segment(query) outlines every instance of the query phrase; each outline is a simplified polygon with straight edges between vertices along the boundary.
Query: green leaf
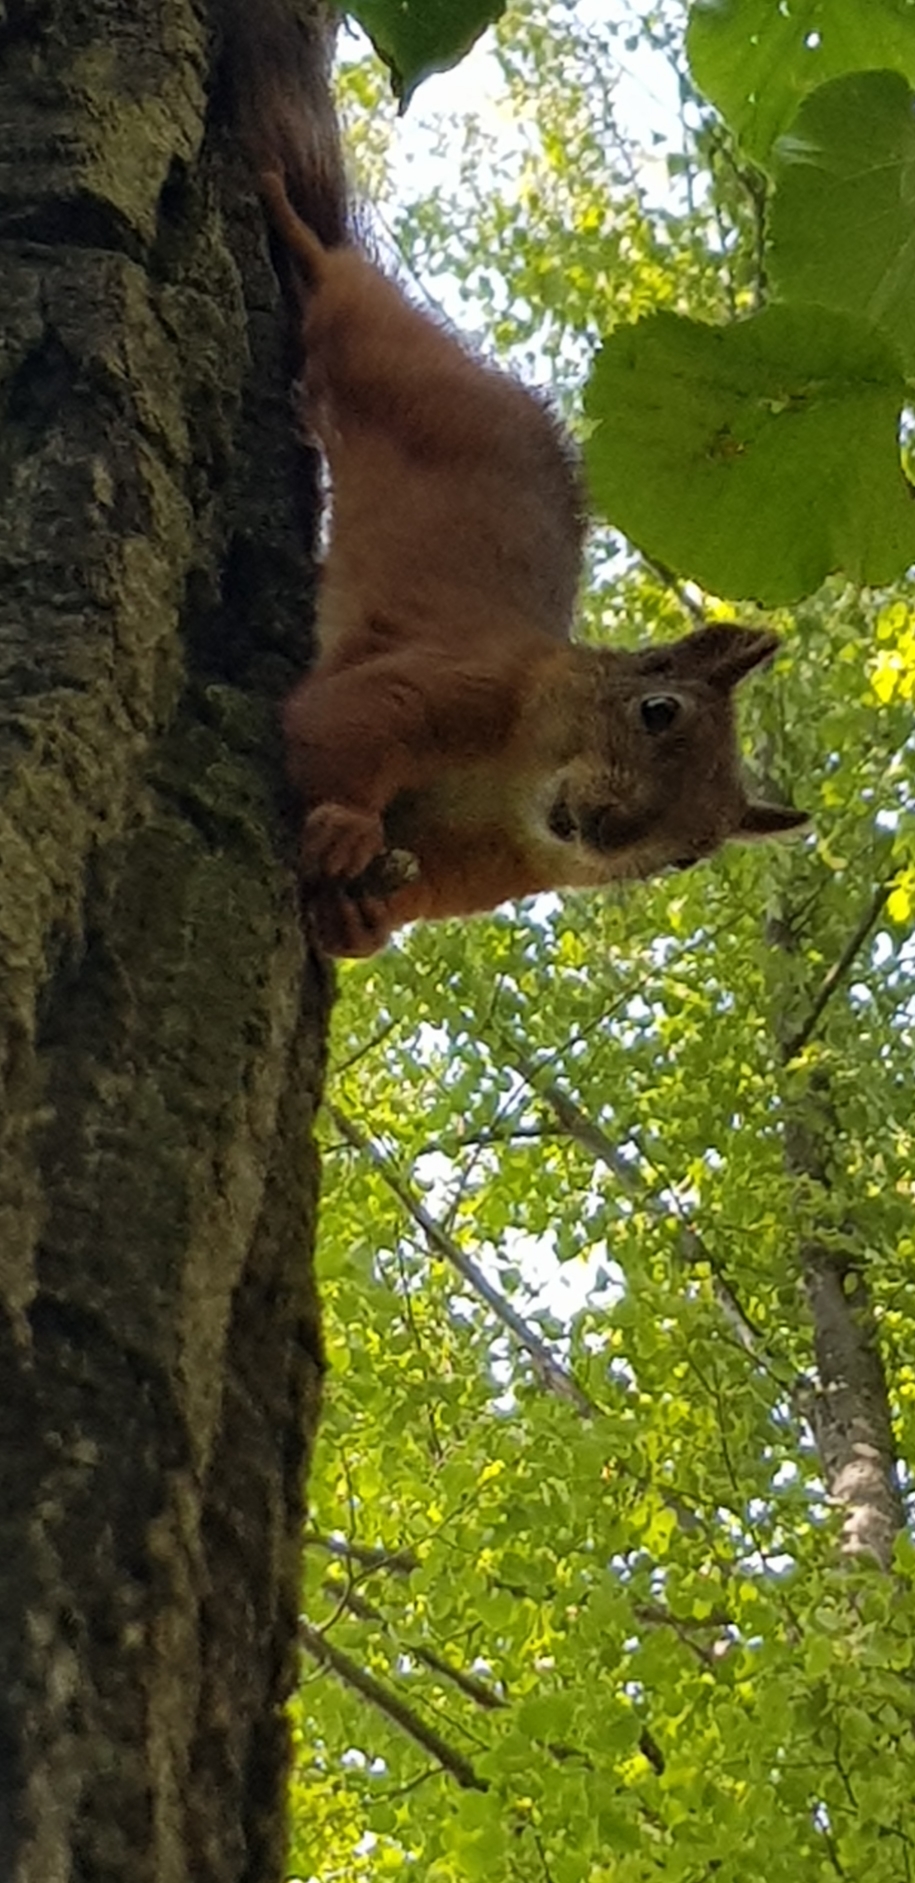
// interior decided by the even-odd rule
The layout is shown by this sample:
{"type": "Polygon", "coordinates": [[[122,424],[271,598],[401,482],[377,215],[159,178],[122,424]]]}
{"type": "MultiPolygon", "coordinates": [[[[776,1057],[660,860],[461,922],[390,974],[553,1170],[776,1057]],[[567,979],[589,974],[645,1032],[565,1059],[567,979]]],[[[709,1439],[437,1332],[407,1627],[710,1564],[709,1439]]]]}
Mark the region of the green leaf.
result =
{"type": "Polygon", "coordinates": [[[782,0],[694,0],[687,33],[687,49],[694,80],[729,122],[749,154],[764,162],[776,137],[791,123],[803,98],[827,80],[848,72],[885,67],[901,73],[915,84],[915,8],[910,0],[782,0]]]}
{"type": "Polygon", "coordinates": [[[663,312],[611,335],[597,356],[586,394],[586,412],[596,427],[586,445],[586,462],[595,503],[638,547],[716,594],[777,605],[810,593],[834,570],[866,585],[889,581],[915,559],[915,508],[900,465],[896,434],[904,387],[894,350],[860,318],[820,308],[777,306],[720,330],[663,312]]]}
{"type": "Polygon", "coordinates": [[[497,20],[504,10],[504,0],[356,0],[346,9],[364,27],[380,57],[390,69],[394,92],[404,110],[418,85],[432,73],[449,69],[462,59],[488,25],[497,20]]]}
{"type": "Polygon", "coordinates": [[[566,1693],[554,1692],[537,1695],[525,1701],[518,1709],[516,1718],[520,1730],[535,1740],[560,1740],[568,1731],[575,1712],[575,1697],[566,1693]]]}
{"type": "Polygon", "coordinates": [[[876,327],[893,336],[910,368],[915,362],[915,125],[912,94],[905,80],[892,71],[849,74],[822,87],[804,102],[791,129],[777,141],[774,151],[776,187],[770,213],[770,278],[783,298],[814,301],[865,315],[876,327]]]}

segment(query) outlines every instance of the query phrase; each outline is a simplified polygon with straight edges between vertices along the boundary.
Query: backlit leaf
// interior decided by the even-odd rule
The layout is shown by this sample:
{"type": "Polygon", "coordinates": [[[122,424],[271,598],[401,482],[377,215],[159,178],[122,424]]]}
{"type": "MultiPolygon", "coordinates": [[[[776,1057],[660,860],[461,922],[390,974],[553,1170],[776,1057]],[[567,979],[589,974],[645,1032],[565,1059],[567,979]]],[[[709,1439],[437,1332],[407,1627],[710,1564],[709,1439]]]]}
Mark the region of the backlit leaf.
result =
{"type": "Polygon", "coordinates": [[[719,595],[781,604],[813,591],[830,572],[841,571],[858,583],[888,582],[915,558],[915,507],[902,473],[895,434],[904,387],[894,350],[862,320],[821,308],[774,306],[755,317],[718,329],[663,312],[612,334],[597,356],[586,395],[586,410],[595,427],[585,449],[592,494],[603,515],[643,550],[719,595]]]}
{"type": "Polygon", "coordinates": [[[353,0],[347,10],[359,21],[390,70],[394,90],[404,109],[422,79],[457,64],[488,25],[500,17],[506,0],[353,0]]]}
{"type": "Polygon", "coordinates": [[[769,219],[769,272],[774,289],[785,299],[821,303],[859,313],[894,339],[910,371],[915,367],[915,120],[912,93],[903,77],[887,72],[867,72],[836,79],[811,95],[773,149],[775,188],[769,219]]]}
{"type": "Polygon", "coordinates": [[[803,98],[829,79],[851,71],[887,68],[901,73],[915,84],[915,8],[911,0],[692,0],[686,47],[695,81],[722,113],[750,155],[764,163],[777,136],[790,125],[803,98]]]}

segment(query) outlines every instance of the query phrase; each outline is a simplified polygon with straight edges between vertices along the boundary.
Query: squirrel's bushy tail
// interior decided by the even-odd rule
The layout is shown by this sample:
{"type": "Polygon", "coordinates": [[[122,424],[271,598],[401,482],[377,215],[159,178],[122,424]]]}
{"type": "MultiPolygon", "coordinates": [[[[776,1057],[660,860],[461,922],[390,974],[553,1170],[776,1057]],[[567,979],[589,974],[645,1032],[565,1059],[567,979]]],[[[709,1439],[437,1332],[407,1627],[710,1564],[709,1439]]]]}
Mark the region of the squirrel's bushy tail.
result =
{"type": "Polygon", "coordinates": [[[341,244],[347,237],[348,209],[345,169],[330,83],[333,30],[332,9],[321,0],[220,0],[226,93],[231,122],[258,181],[266,175],[279,173],[294,211],[326,248],[341,244]]]}

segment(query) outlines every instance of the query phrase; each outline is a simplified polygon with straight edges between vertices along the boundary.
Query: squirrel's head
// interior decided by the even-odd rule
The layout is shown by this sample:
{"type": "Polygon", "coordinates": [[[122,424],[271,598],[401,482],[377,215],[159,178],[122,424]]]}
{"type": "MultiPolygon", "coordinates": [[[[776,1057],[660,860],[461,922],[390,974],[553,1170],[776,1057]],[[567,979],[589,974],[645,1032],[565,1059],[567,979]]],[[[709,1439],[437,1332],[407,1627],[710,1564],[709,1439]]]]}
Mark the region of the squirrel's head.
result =
{"type": "Polygon", "coordinates": [[[739,681],[773,656],[778,638],[771,632],[713,623],[669,645],[633,652],[576,648],[574,683],[545,688],[538,702],[538,719],[550,749],[550,770],[537,795],[538,834],[564,852],[556,874],[569,884],[596,883],[620,876],[645,877],[665,867],[685,868],[711,854],[726,840],[751,840],[782,835],[806,824],[806,815],[792,808],[749,798],[742,781],[732,695],[739,681]]]}

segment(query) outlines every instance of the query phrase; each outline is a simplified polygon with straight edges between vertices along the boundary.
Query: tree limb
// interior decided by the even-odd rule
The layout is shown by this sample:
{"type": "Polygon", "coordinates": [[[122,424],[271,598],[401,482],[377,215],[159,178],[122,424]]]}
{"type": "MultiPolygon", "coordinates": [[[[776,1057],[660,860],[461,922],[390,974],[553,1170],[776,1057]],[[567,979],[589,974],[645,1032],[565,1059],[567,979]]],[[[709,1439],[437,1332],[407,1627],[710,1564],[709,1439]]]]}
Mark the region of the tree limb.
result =
{"type": "Polygon", "coordinates": [[[410,1549],[387,1550],[382,1547],[369,1547],[341,1538],[327,1536],[315,1531],[307,1531],[304,1539],[306,1546],[321,1548],[342,1561],[354,1562],[367,1571],[382,1571],[389,1570],[399,1574],[408,1575],[418,1567],[418,1558],[410,1549]]]}
{"type": "MultiPolygon", "coordinates": [[[[543,1385],[575,1409],[582,1418],[600,1417],[600,1407],[587,1396],[541,1340],[447,1232],[442,1228],[395,1170],[379,1147],[333,1104],[325,1099],[325,1106],[345,1141],[368,1158],[426,1237],[431,1249],[451,1263],[527,1352],[543,1385]]],[[[694,1531],[701,1523],[695,1512],[674,1493],[664,1490],[659,1492],[666,1507],[673,1511],[683,1528],[694,1531]]],[[[614,1461],[616,1470],[644,1489],[649,1481],[635,1473],[618,1457],[614,1461]]]]}
{"type": "Polygon", "coordinates": [[[437,1762],[462,1788],[486,1791],[489,1783],[478,1776],[468,1761],[407,1704],[318,1630],[302,1619],[299,1624],[299,1635],[303,1648],[319,1664],[328,1668],[347,1686],[367,1700],[434,1758],[437,1762]]]}
{"type": "Polygon", "coordinates": [[[638,1172],[612,1141],[555,1081],[542,1079],[538,1067],[524,1055],[513,1052],[512,1063],[533,1093],[549,1106],[564,1133],[575,1141],[594,1159],[601,1162],[610,1170],[627,1194],[656,1219],[672,1223],[676,1229],[680,1256],[687,1262],[705,1261],[711,1271],[713,1291],[720,1308],[745,1350],[758,1354],[759,1336],[739,1302],[721,1267],[693,1226],[683,1221],[659,1199],[646,1191],[638,1172]]]}
{"type": "MultiPolygon", "coordinates": [[[[820,1220],[829,1225],[830,1235],[821,1231],[816,1216],[799,1240],[798,1259],[811,1314],[818,1380],[809,1410],[829,1494],[844,1510],[842,1550],[847,1556],[870,1554],[885,1570],[891,1563],[894,1537],[903,1526],[905,1515],[896,1472],[896,1457],[885,1374],[866,1275],[856,1250],[853,1226],[849,1224],[838,1244],[827,1202],[831,1189],[830,1161],[837,1128],[828,1067],[812,1070],[803,1095],[786,1102],[785,1165],[790,1176],[823,1195],[820,1220]]],[[[780,1042],[785,1064],[800,1052],[880,916],[892,887],[890,882],[880,884],[842,952],[821,983],[804,1024],[793,1036],[780,1042]]],[[[778,923],[773,929],[775,945],[788,954],[794,943],[789,925],[778,923]]]]}
{"type": "MultiPolygon", "coordinates": [[[[421,1661],[432,1671],[438,1673],[456,1685],[469,1698],[486,1710],[505,1711],[508,1706],[507,1700],[478,1679],[451,1665],[433,1650],[406,1642],[401,1643],[403,1651],[421,1661]]],[[[393,1631],[382,1614],[350,1589],[343,1597],[343,1604],[358,1618],[380,1625],[389,1636],[393,1631]]],[[[659,1775],[665,1768],[665,1760],[657,1742],[647,1727],[642,1727],[639,1736],[640,1750],[659,1775]]],[[[590,1756],[573,1746],[547,1742],[547,1749],[556,1760],[578,1759],[586,1768],[593,1769],[593,1761],[590,1756]]],[[[678,1624],[665,1612],[661,1616],[687,1638],[685,1624],[678,1624]]],[[[326,1641],[326,1635],[320,1634],[320,1641],[326,1641]]],[[[648,1619],[655,1620],[653,1613],[648,1619]]]]}
{"type": "Polygon", "coordinates": [[[421,1229],[431,1249],[452,1265],[528,1355],[542,1384],[586,1419],[598,1416],[598,1408],[582,1390],[569,1372],[555,1358],[546,1344],[489,1280],[480,1268],[431,1214],[408,1184],[403,1180],[376,1143],[333,1104],[326,1102],[326,1107],[337,1129],[352,1147],[367,1157],[411,1218],[421,1229]]]}
{"type": "Polygon", "coordinates": [[[824,976],[805,1021],[795,1034],[782,1043],[782,1052],[785,1063],[797,1056],[808,1042],[826,1006],[853,964],[864,943],[875,927],[891,892],[893,879],[878,886],[868,907],[838,959],[829,969],[824,976]]]}
{"type": "Polygon", "coordinates": [[[896,1475],[896,1458],[885,1377],[867,1281],[854,1260],[809,1241],[801,1246],[800,1257],[813,1324],[819,1388],[812,1396],[810,1415],[830,1494],[843,1509],[842,1550],[847,1556],[870,1555],[885,1569],[890,1566],[895,1536],[905,1525],[905,1513],[896,1475]]]}
{"type": "Polygon", "coordinates": [[[343,1606],[358,1619],[370,1622],[396,1641],[399,1648],[454,1685],[468,1698],[485,1710],[496,1710],[504,1708],[506,1701],[483,1681],[449,1662],[432,1648],[412,1642],[407,1638],[398,1638],[389,1621],[380,1610],[353,1589],[341,1590],[340,1583],[328,1576],[326,1587],[333,1598],[339,1598],[343,1606]]]}

